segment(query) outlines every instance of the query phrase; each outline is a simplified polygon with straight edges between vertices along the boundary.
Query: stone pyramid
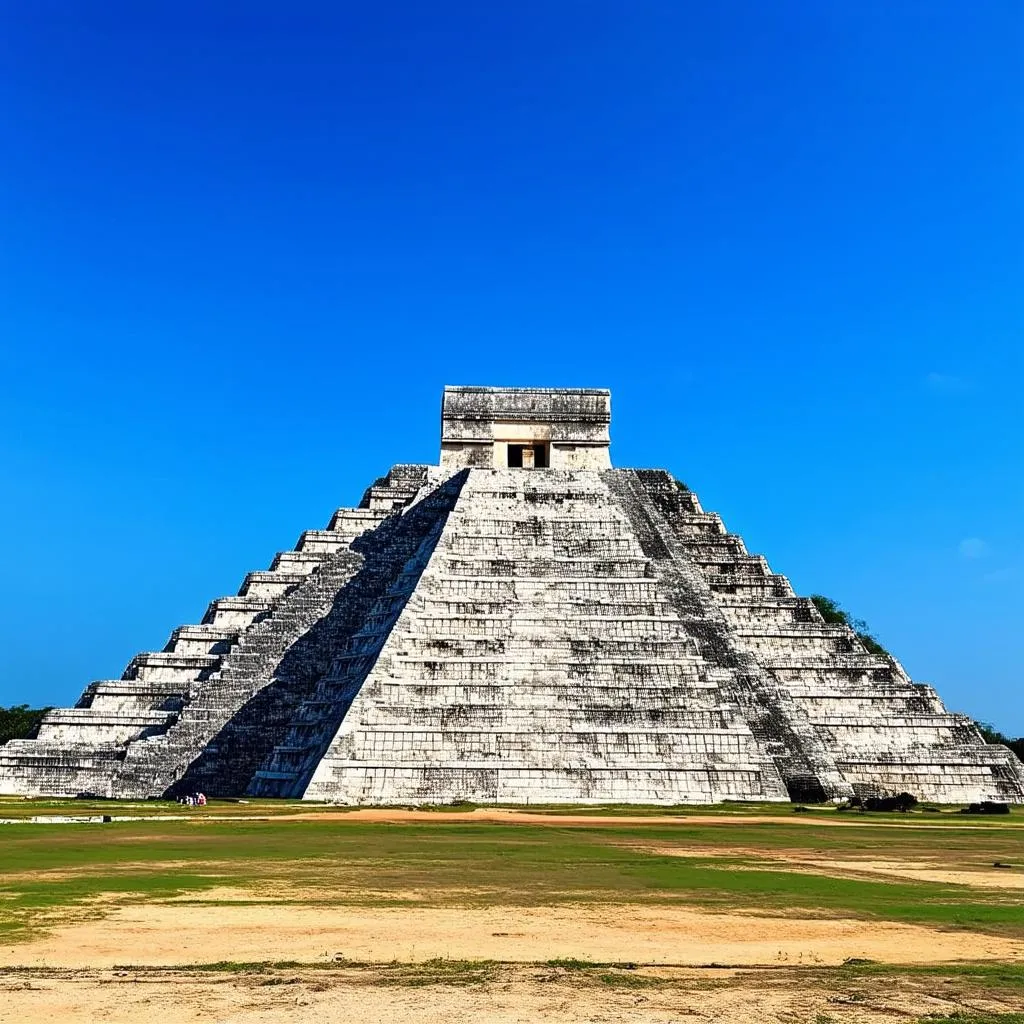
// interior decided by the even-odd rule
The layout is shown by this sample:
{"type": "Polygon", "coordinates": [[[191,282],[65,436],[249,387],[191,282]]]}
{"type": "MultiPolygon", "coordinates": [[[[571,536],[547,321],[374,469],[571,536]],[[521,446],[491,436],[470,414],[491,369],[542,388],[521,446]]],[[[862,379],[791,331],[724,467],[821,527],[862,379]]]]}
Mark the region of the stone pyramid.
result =
{"type": "Polygon", "coordinates": [[[895,658],[870,653],[848,627],[824,623],[818,611],[665,471],[612,469],[609,456],[610,395],[606,390],[445,388],[439,466],[398,465],[368,489],[358,509],[337,510],[326,530],[308,531],[266,571],[249,573],[236,596],[214,600],[200,623],[175,629],[164,651],[135,656],[120,680],[91,682],[74,708],[51,711],[34,740],[14,740],[0,747],[0,792],[145,798],[202,790],[208,794],[298,797],[352,804],[447,802],[695,803],[725,800],[823,800],[901,791],[935,801],[1024,800],[1024,768],[1007,748],[985,744],[970,719],[947,712],[932,688],[911,681],[895,658]]]}

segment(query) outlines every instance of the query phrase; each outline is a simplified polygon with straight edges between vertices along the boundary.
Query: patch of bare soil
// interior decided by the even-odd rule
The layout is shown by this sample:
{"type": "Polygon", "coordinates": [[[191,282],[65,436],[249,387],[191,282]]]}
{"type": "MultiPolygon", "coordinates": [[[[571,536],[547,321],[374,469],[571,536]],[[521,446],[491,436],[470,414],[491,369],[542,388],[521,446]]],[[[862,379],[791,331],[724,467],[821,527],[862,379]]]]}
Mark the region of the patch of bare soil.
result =
{"type": "MultiPolygon", "coordinates": [[[[382,889],[378,890],[355,884],[348,890],[340,885],[332,886],[330,890],[294,884],[271,884],[263,883],[258,890],[237,886],[217,886],[200,891],[191,890],[161,901],[168,904],[253,903],[281,904],[286,903],[308,903],[314,905],[343,902],[349,892],[358,897],[358,902],[362,904],[385,903],[413,903],[437,900],[438,890],[418,890],[382,889]]],[[[475,895],[477,890],[468,888],[460,890],[446,888],[443,893],[454,902],[475,895]]]]}
{"type": "MultiPolygon", "coordinates": [[[[179,871],[187,871],[191,874],[216,873],[232,867],[232,862],[191,860],[162,860],[158,862],[150,861],[118,861],[116,869],[119,874],[156,873],[171,875],[179,871]]],[[[3,879],[5,885],[23,882],[59,882],[99,875],[108,875],[112,872],[110,864],[100,863],[57,869],[47,869],[19,872],[4,872],[3,879]]]]}
{"type": "Polygon", "coordinates": [[[951,1013],[966,1009],[1008,1012],[1024,1008],[1024,1003],[1002,993],[967,988],[954,979],[906,977],[839,981],[787,970],[762,972],[706,971],[575,972],[536,966],[493,968],[482,981],[445,983],[395,975],[386,968],[322,970],[280,969],[251,974],[145,971],[0,974],[0,1023],[49,1024],[53,1021],[131,1023],[146,1019],[176,1024],[200,1020],[239,1024],[313,1024],[357,1020],[364,1024],[413,1024],[473,1020],[505,1024],[541,1021],[558,1024],[635,1022],[641,1024],[707,1020],[728,1024],[766,1024],[824,1019],[849,1024],[882,1024],[930,1013],[951,1013]]]}
{"type": "MultiPolygon", "coordinates": [[[[776,870],[790,870],[839,876],[877,876],[925,882],[962,885],[981,888],[1020,890],[1024,889],[1024,872],[1017,868],[1003,869],[968,868],[953,869],[925,860],[826,859],[810,857],[800,852],[734,847],[715,847],[715,854],[721,857],[748,857],[759,862],[768,863],[776,870]]],[[[659,846],[655,847],[631,843],[629,847],[638,848],[659,856],[694,857],[708,857],[707,847],[659,846]]]]}
{"type": "Polygon", "coordinates": [[[1018,870],[994,869],[950,870],[920,862],[887,860],[815,860],[803,859],[804,863],[822,873],[827,873],[832,870],[880,875],[920,881],[963,885],[982,888],[1024,890],[1024,872],[1018,870]]]}
{"type": "Polygon", "coordinates": [[[224,961],[275,961],[330,962],[338,955],[364,962],[417,962],[438,958],[535,962],[558,958],[576,958],[604,962],[632,961],[651,964],[707,965],[837,964],[848,958],[865,958],[893,964],[987,959],[1024,960],[1024,943],[1000,936],[945,932],[913,925],[845,919],[821,919],[704,912],[684,907],[628,905],[476,908],[256,905],[229,902],[213,905],[137,904],[112,910],[99,919],[58,924],[50,934],[0,948],[0,965],[105,969],[119,964],[170,965],[224,961]]]}

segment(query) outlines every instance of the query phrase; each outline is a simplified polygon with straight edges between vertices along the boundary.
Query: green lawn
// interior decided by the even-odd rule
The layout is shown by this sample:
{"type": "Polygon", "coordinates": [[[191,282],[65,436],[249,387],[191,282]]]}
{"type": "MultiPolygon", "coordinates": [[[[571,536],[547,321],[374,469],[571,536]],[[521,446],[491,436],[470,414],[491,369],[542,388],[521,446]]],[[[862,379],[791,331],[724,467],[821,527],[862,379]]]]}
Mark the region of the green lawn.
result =
{"type": "MultiPolygon", "coordinates": [[[[961,817],[934,829],[930,817],[856,818],[852,827],[836,827],[801,815],[783,823],[737,815],[735,821],[670,823],[641,815],[635,823],[595,826],[498,824],[478,821],[387,824],[348,820],[213,820],[200,809],[185,819],[84,824],[0,826],[0,931],[8,938],[24,937],[51,921],[134,900],[158,900],[181,895],[201,904],[216,886],[240,887],[282,903],[442,905],[537,905],[576,902],[684,903],[714,909],[742,908],[767,913],[796,909],[809,913],[873,918],[1024,936],[1024,903],[1018,890],[977,889],[959,885],[841,876],[824,868],[800,874],[770,858],[781,852],[817,860],[878,858],[977,868],[1024,861],[1024,835],[1013,816],[975,828],[961,817]],[[680,848],[684,857],[654,853],[658,848],[680,848]]],[[[77,800],[34,812],[87,813],[77,800]]],[[[125,806],[104,802],[101,813],[122,814],[125,806]]],[[[265,802],[229,807],[263,811],[265,802]]],[[[272,814],[296,807],[278,803],[267,808],[272,814]]]]}

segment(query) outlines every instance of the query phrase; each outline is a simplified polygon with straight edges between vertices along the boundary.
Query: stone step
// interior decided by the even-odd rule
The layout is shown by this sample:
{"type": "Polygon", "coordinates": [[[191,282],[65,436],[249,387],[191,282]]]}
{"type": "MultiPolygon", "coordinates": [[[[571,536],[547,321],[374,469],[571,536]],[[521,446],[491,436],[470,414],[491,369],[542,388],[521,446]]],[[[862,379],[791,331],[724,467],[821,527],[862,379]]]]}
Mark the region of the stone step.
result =
{"type": "Polygon", "coordinates": [[[639,545],[632,537],[594,537],[586,536],[564,537],[493,537],[477,535],[451,537],[444,546],[444,552],[452,557],[474,557],[479,559],[496,557],[533,559],[538,558],[636,558],[641,556],[639,545]]]}
{"type": "MultiPolygon", "coordinates": [[[[393,670],[412,682],[423,683],[444,680],[458,682],[470,679],[493,681],[503,678],[528,678],[536,674],[562,673],[570,680],[586,680],[589,687],[596,678],[664,679],[668,680],[697,679],[701,660],[692,655],[669,659],[649,657],[641,659],[604,656],[581,659],[563,655],[544,659],[541,665],[512,656],[490,655],[445,656],[388,655],[393,670]]],[[[339,658],[339,663],[343,665],[345,658],[339,658]]]]}
{"type": "MultiPolygon", "coordinates": [[[[389,517],[389,513],[381,510],[339,508],[333,515],[328,526],[328,531],[341,534],[346,537],[355,537],[368,530],[375,529],[389,517]]],[[[308,531],[308,533],[318,533],[321,531],[308,531]]]]}
{"type": "MultiPolygon", "coordinates": [[[[658,619],[669,617],[670,607],[666,601],[631,602],[605,602],[581,599],[574,601],[551,601],[545,607],[545,617],[557,620],[574,617],[592,619],[598,622],[606,622],[611,618],[624,620],[649,618],[658,619]]],[[[423,614],[435,617],[462,616],[492,616],[496,618],[505,618],[518,608],[512,601],[472,601],[443,598],[423,595],[423,614]]],[[[524,601],[518,607],[528,610],[531,603],[524,601]]]]}
{"type": "Polygon", "coordinates": [[[120,744],[77,744],[72,741],[63,741],[58,744],[49,744],[45,741],[22,739],[13,739],[0,746],[0,764],[15,764],[34,765],[40,762],[50,762],[56,764],[80,764],[84,765],[105,764],[120,762],[124,755],[124,746],[120,744]]]}
{"type": "Polygon", "coordinates": [[[124,675],[125,680],[137,679],[150,681],[171,682],[188,682],[206,676],[221,664],[220,655],[185,655],[174,652],[145,652],[135,656],[126,669],[124,675]]]}
{"type": "Polygon", "coordinates": [[[328,552],[305,550],[292,550],[278,553],[273,560],[269,571],[276,573],[292,573],[298,575],[307,575],[322,565],[331,556],[328,552]]]}
{"type": "MultiPolygon", "coordinates": [[[[637,757],[635,753],[626,752],[617,760],[596,757],[583,751],[575,751],[563,767],[539,768],[532,757],[503,755],[487,759],[467,757],[463,760],[454,758],[440,760],[420,759],[410,753],[405,755],[400,751],[388,751],[386,758],[379,754],[371,759],[351,759],[339,758],[331,763],[331,770],[338,773],[352,769],[381,770],[397,775],[404,770],[420,773],[427,767],[458,771],[495,771],[504,776],[516,772],[522,772],[541,777],[561,771],[576,772],[623,770],[631,774],[635,785],[639,780],[640,773],[663,771],[678,774],[726,772],[738,775],[762,775],[764,768],[753,759],[742,760],[731,757],[718,764],[709,764],[704,757],[666,764],[665,758],[652,752],[647,758],[637,757]]],[[[539,794],[533,802],[544,802],[539,794]]]]}
{"type": "Polygon", "coordinates": [[[663,707],[635,708],[570,708],[563,705],[501,706],[481,704],[442,710],[405,704],[374,706],[371,721],[375,728],[414,733],[425,729],[440,732],[528,733],[540,729],[552,733],[667,732],[706,735],[749,731],[739,719],[730,719],[721,709],[711,708],[666,711],[663,707]]]}
{"type": "MultiPolygon", "coordinates": [[[[435,577],[437,583],[442,586],[449,599],[459,592],[459,586],[472,587],[479,585],[479,590],[506,588],[534,587],[538,593],[543,588],[562,588],[594,592],[608,599],[618,593],[628,593],[637,588],[653,593],[657,592],[657,579],[642,574],[629,576],[611,575],[579,575],[567,572],[557,575],[551,565],[551,573],[522,573],[514,576],[450,571],[446,565],[435,577]]],[[[530,590],[522,591],[523,597],[509,589],[505,593],[516,600],[530,600],[530,590]]]]}
{"type": "Polygon", "coordinates": [[[879,707],[877,715],[866,714],[867,708],[861,708],[852,714],[834,715],[824,715],[811,712],[808,716],[813,725],[832,729],[868,730],[887,732],[898,729],[925,730],[942,730],[972,728],[967,724],[950,714],[894,714],[889,708],[879,707]]]}
{"type": "Polygon", "coordinates": [[[700,655],[695,641],[687,638],[668,640],[628,638],[619,640],[611,638],[562,641],[539,634],[533,639],[519,635],[508,638],[492,637],[476,639],[456,636],[427,638],[405,637],[394,642],[393,650],[396,657],[422,660],[438,656],[443,658],[460,657],[472,658],[503,655],[512,662],[518,660],[525,664],[536,663],[539,654],[545,663],[590,662],[606,664],[612,659],[645,664],[649,659],[696,658],[700,655]]]}
{"type": "Polygon", "coordinates": [[[278,599],[292,588],[302,583],[306,578],[305,573],[268,571],[255,571],[247,574],[239,590],[239,596],[252,596],[261,598],[278,599]]]}
{"type": "Polygon", "coordinates": [[[165,652],[188,656],[197,655],[222,655],[238,640],[239,629],[222,628],[207,624],[181,626],[174,630],[165,648],[165,652]]]}
{"type": "Polygon", "coordinates": [[[337,553],[348,549],[354,538],[339,531],[329,530],[310,530],[302,533],[296,547],[296,553],[324,554],[328,555],[337,553]]]}
{"type": "Polygon", "coordinates": [[[87,694],[94,699],[100,696],[134,696],[152,698],[169,696],[184,692],[183,688],[171,682],[159,680],[133,679],[95,681],[87,689],[87,694]]]}
{"type": "Polygon", "coordinates": [[[684,543],[688,543],[691,539],[698,540],[723,536],[729,536],[720,517],[712,512],[702,514],[688,514],[681,516],[678,522],[672,524],[674,534],[684,543]]]}
{"type": "Polygon", "coordinates": [[[466,538],[483,538],[501,540],[512,538],[553,538],[588,537],[629,538],[632,542],[632,535],[625,523],[620,520],[605,517],[597,518],[582,516],[577,519],[570,518],[540,517],[535,515],[522,518],[464,518],[460,525],[459,536],[466,538]]]}
{"type": "Polygon", "coordinates": [[[986,800],[1017,802],[1024,800],[1024,787],[1021,783],[1021,775],[1008,766],[1004,748],[973,745],[958,746],[923,746],[902,751],[866,752],[843,752],[836,758],[840,768],[860,794],[910,792],[920,800],[943,802],[975,802],[986,800]]]}
{"type": "Polygon", "coordinates": [[[72,742],[96,744],[123,744],[151,732],[165,730],[178,716],[173,712],[151,711],[120,711],[114,712],[93,708],[75,708],[71,709],[56,709],[48,713],[39,730],[38,740],[42,743],[72,742]]]}
{"type": "MultiPolygon", "coordinates": [[[[572,681],[567,681],[557,672],[546,678],[536,678],[529,675],[505,676],[498,680],[467,677],[460,679],[425,679],[418,681],[383,679],[377,684],[382,698],[401,704],[414,700],[435,700],[447,705],[480,704],[487,700],[525,707],[561,706],[567,703],[575,707],[587,707],[601,711],[611,708],[631,709],[669,705],[679,701],[688,710],[720,709],[724,705],[718,686],[695,676],[681,674],[666,676],[653,672],[650,678],[637,680],[609,676],[607,680],[588,680],[586,687],[586,704],[581,703],[580,686],[572,681]]],[[[352,692],[352,683],[338,680],[334,684],[324,683],[316,703],[334,706],[341,697],[352,692]]]]}
{"type": "Polygon", "coordinates": [[[551,577],[564,581],[580,578],[591,582],[645,579],[649,563],[643,557],[597,559],[581,558],[538,558],[521,561],[510,559],[462,559],[454,557],[444,557],[441,562],[441,577],[472,579],[503,578],[534,580],[545,580],[551,577]]]}
{"type": "Polygon", "coordinates": [[[680,542],[682,549],[688,559],[700,565],[735,564],[739,563],[746,564],[752,558],[756,559],[760,556],[749,555],[743,542],[738,536],[730,534],[706,535],[680,542]]]}
{"type": "MultiPolygon", "coordinates": [[[[126,713],[114,713],[93,708],[52,709],[45,717],[42,727],[46,728],[60,726],[96,726],[103,725],[122,726],[130,724],[149,725],[164,724],[171,718],[176,716],[172,713],[155,710],[126,713]]],[[[77,742],[88,742],[84,739],[77,742]]]]}
{"type": "Polygon", "coordinates": [[[817,655],[805,652],[796,653],[792,656],[766,656],[758,662],[763,666],[774,673],[780,671],[797,671],[823,669],[832,669],[891,670],[892,664],[886,657],[865,652],[854,652],[817,655]]]}
{"type": "Polygon", "coordinates": [[[262,780],[286,780],[290,781],[296,779],[300,773],[296,770],[290,771],[276,770],[274,771],[262,769],[255,772],[255,779],[262,780]]]}
{"type": "Polygon", "coordinates": [[[752,597],[762,594],[773,597],[793,596],[792,588],[784,577],[770,576],[762,578],[756,577],[734,577],[728,578],[715,575],[706,577],[710,590],[716,597],[720,595],[742,595],[752,597]]]}
{"type": "Polygon", "coordinates": [[[769,566],[762,556],[755,555],[737,556],[718,555],[708,554],[709,555],[690,556],[690,561],[702,569],[710,576],[718,577],[725,581],[739,577],[769,577],[773,575],[769,566]]]}
{"type": "Polygon", "coordinates": [[[369,504],[369,509],[373,511],[380,510],[396,510],[404,508],[416,493],[405,487],[374,486],[370,491],[369,504]]]}
{"type": "Polygon", "coordinates": [[[255,621],[269,615],[277,602],[269,598],[251,595],[221,597],[212,602],[203,618],[203,625],[214,625],[222,628],[243,631],[252,625],[255,621]]]}
{"type": "MultiPolygon", "coordinates": [[[[605,638],[616,640],[635,638],[656,638],[689,639],[688,632],[678,620],[665,617],[624,617],[566,616],[553,621],[537,617],[527,618],[504,615],[487,616],[421,616],[417,622],[417,629],[425,632],[414,634],[404,630],[401,635],[432,639],[484,639],[498,637],[505,639],[519,639],[556,637],[562,640],[570,638],[579,639],[605,638]]],[[[381,629],[390,628],[390,624],[384,616],[367,621],[366,635],[374,635],[381,629]]]]}

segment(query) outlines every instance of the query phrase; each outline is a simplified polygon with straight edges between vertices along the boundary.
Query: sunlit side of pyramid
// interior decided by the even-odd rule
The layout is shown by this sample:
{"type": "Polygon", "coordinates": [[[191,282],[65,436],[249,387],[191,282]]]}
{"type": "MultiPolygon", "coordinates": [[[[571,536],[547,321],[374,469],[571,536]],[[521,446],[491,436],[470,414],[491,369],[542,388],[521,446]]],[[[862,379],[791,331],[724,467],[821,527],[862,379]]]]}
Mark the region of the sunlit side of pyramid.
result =
{"type": "Polygon", "coordinates": [[[601,390],[446,388],[443,403],[440,466],[396,466],[367,490],[359,508],[336,511],[326,530],[309,530],[267,570],[248,574],[237,596],[214,600],[200,623],[175,629],[164,651],[137,655],[120,679],[91,683],[74,708],[49,712],[36,740],[17,740],[0,747],[0,793],[153,797],[197,790],[224,796],[248,794],[373,804],[451,801],[696,803],[724,800],[818,800],[903,791],[934,801],[1024,800],[1024,768],[1005,747],[986,745],[968,718],[948,713],[931,687],[911,682],[897,661],[868,651],[848,627],[826,624],[810,601],[802,598],[665,471],[612,469],[609,456],[610,393],[601,390]]]}

